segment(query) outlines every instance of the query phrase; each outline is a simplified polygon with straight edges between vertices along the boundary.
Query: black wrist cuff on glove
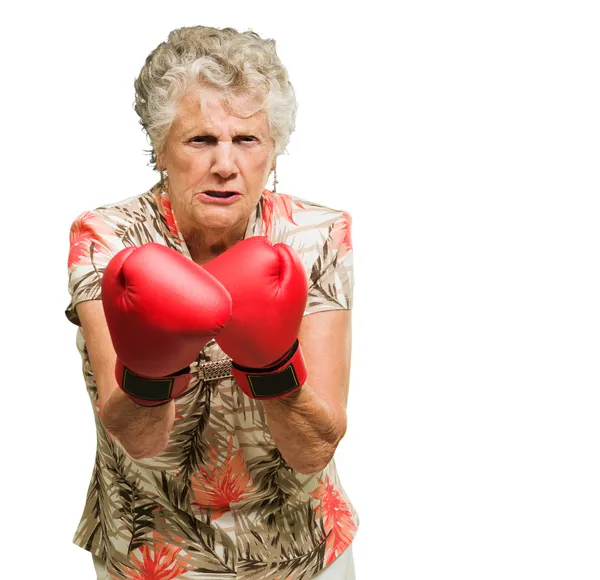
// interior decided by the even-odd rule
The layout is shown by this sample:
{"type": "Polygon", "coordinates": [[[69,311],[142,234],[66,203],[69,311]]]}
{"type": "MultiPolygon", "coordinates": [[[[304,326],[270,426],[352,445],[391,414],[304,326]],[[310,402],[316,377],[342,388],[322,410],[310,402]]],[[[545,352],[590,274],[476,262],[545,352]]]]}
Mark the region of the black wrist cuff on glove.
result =
{"type": "Polygon", "coordinates": [[[153,406],[169,402],[174,396],[174,388],[177,378],[190,373],[190,367],[185,368],[164,378],[149,378],[138,375],[123,365],[123,370],[120,380],[121,388],[138,403],[143,405],[146,401],[153,406]]]}
{"type": "Polygon", "coordinates": [[[268,367],[256,368],[239,365],[232,361],[232,373],[238,384],[248,396],[258,399],[266,399],[284,396],[294,391],[306,381],[306,367],[299,343],[298,338],[290,350],[279,360],[268,367]]]}

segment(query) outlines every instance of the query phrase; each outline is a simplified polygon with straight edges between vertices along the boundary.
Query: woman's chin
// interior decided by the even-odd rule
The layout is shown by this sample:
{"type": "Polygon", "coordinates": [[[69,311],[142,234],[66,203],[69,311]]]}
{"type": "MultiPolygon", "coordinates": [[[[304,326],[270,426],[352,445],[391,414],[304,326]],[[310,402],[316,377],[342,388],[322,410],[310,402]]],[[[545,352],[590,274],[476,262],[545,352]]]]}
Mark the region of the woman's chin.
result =
{"type": "Polygon", "coordinates": [[[216,211],[202,212],[202,214],[197,216],[195,222],[199,228],[219,231],[226,231],[234,227],[240,220],[239,212],[229,211],[216,211]]]}

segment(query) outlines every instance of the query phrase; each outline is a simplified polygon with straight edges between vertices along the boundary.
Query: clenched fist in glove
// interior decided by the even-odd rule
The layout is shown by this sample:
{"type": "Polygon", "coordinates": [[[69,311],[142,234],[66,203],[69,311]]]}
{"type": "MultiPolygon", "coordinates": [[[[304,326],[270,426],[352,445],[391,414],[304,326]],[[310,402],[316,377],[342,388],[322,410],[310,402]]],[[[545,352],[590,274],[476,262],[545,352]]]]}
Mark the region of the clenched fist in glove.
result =
{"type": "Polygon", "coordinates": [[[156,406],[167,402],[185,391],[190,381],[189,366],[196,358],[206,343],[216,336],[229,321],[232,307],[230,294],[212,275],[179,252],[158,244],[149,243],[139,247],[126,248],[113,257],[105,270],[102,282],[102,300],[106,319],[117,358],[115,373],[118,383],[134,402],[144,406],[156,406]]]}
{"type": "Polygon", "coordinates": [[[308,296],[308,282],[304,266],[295,251],[288,245],[280,243],[274,245],[263,235],[242,240],[222,254],[204,265],[205,270],[219,280],[228,291],[232,300],[232,315],[226,326],[215,338],[220,347],[233,361],[232,373],[240,387],[248,396],[259,399],[268,399],[287,395],[299,388],[306,380],[307,371],[298,340],[298,335],[308,296]]]}

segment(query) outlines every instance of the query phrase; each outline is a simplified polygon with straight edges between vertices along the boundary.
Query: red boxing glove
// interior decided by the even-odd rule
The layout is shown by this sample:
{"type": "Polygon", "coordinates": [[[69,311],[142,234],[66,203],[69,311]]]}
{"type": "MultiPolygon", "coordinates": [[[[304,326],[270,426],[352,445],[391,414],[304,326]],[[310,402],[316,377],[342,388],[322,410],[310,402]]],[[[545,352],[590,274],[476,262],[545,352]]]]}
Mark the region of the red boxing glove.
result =
{"type": "Polygon", "coordinates": [[[191,379],[189,367],[203,347],[226,325],[231,315],[231,298],[225,288],[205,270],[175,250],[155,243],[149,243],[139,247],[126,248],[113,257],[106,268],[102,281],[102,301],[109,330],[117,356],[116,377],[121,388],[137,403],[144,406],[156,406],[167,402],[185,391],[191,379]]]}
{"type": "Polygon", "coordinates": [[[306,380],[307,372],[298,339],[298,335],[308,296],[308,282],[304,266],[295,251],[288,245],[281,243],[273,245],[264,235],[241,240],[228,250],[203,267],[225,286],[232,298],[232,315],[230,321],[216,339],[222,350],[232,358],[232,373],[240,387],[248,396],[258,399],[267,399],[285,396],[299,388],[306,380]]]}

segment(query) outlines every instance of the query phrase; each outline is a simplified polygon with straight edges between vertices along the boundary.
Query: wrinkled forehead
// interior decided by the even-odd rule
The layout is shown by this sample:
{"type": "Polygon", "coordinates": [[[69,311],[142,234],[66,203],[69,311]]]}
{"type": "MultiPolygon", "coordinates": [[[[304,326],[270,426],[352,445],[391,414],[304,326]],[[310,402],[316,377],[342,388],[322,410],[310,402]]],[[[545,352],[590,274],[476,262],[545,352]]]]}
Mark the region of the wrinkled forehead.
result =
{"type": "Polygon", "coordinates": [[[260,96],[248,94],[230,94],[204,87],[195,87],[180,98],[176,106],[174,121],[181,128],[202,128],[207,130],[216,129],[225,125],[241,130],[268,131],[267,122],[267,116],[264,106],[264,100],[260,96]]]}

